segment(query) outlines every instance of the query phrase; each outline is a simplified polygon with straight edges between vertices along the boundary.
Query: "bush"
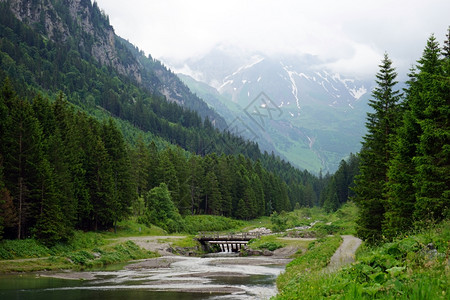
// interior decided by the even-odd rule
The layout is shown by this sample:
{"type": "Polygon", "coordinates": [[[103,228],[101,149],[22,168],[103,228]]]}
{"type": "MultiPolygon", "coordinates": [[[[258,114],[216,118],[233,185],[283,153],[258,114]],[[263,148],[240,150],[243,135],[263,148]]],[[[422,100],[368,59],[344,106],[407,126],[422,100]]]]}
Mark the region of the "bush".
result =
{"type": "Polygon", "coordinates": [[[283,245],[279,243],[273,242],[267,242],[262,244],[257,248],[262,249],[266,249],[272,251],[283,247],[283,245]]]}
{"type": "Polygon", "coordinates": [[[83,250],[79,251],[78,251],[72,254],[68,257],[74,264],[86,266],[91,260],[95,259],[94,258],[93,254],[87,251],[83,250]]]}
{"type": "Polygon", "coordinates": [[[339,226],[332,224],[317,224],[312,228],[316,231],[317,235],[321,236],[337,234],[341,229],[339,226]]]}
{"type": "Polygon", "coordinates": [[[253,239],[249,241],[248,246],[249,247],[253,249],[266,249],[272,251],[283,247],[287,244],[281,242],[277,240],[276,236],[271,235],[269,236],[262,236],[261,238],[257,239],[253,239]]]}
{"type": "Polygon", "coordinates": [[[45,256],[49,256],[51,251],[45,246],[34,239],[27,239],[23,240],[5,240],[0,243],[0,259],[26,258],[41,257],[45,256]]]}
{"type": "Polygon", "coordinates": [[[286,213],[287,212],[282,211],[279,215],[276,211],[271,214],[270,219],[272,223],[272,230],[275,232],[280,232],[286,230],[288,227],[288,217],[286,213]]]}

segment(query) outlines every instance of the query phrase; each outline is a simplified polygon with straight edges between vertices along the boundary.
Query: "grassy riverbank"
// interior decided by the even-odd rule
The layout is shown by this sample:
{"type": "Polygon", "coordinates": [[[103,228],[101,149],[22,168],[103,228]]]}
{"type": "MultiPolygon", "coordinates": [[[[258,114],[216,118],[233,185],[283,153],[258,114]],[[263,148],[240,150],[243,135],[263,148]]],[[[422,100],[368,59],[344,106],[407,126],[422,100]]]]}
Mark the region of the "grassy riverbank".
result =
{"type": "MultiPolygon", "coordinates": [[[[16,271],[32,271],[66,269],[81,269],[93,267],[99,267],[109,264],[124,262],[135,259],[154,257],[156,254],[140,248],[143,244],[131,237],[167,236],[167,232],[156,226],[148,226],[144,224],[140,224],[134,219],[118,222],[116,229],[102,232],[84,232],[78,231],[65,243],[61,243],[49,248],[32,238],[24,240],[5,240],[0,242],[0,273],[4,273],[16,271]]],[[[348,216],[352,215],[353,205],[348,205],[339,212],[341,216],[328,215],[318,208],[305,208],[289,213],[283,213],[273,217],[264,217],[249,221],[240,221],[218,216],[187,216],[184,221],[188,229],[186,238],[162,239],[154,242],[170,244],[174,247],[185,248],[193,248],[197,246],[192,234],[201,231],[214,231],[233,232],[246,231],[260,227],[266,227],[274,230],[279,229],[280,224],[286,228],[309,224],[315,221],[320,220],[313,228],[307,230],[309,235],[322,236],[333,233],[338,229],[343,230],[342,224],[335,226],[334,222],[339,223],[348,216]],[[277,225],[272,221],[278,221],[277,225]]],[[[309,242],[289,239],[283,241],[283,237],[296,236],[296,231],[294,230],[276,237],[265,237],[261,240],[255,242],[254,247],[258,249],[275,249],[283,246],[296,247],[300,249],[305,249],[309,242]]]]}
{"type": "Polygon", "coordinates": [[[405,299],[448,299],[450,291],[449,286],[450,222],[447,221],[437,226],[400,237],[394,241],[371,247],[363,244],[357,252],[356,263],[331,273],[324,271],[324,267],[338,245],[336,238],[329,238],[313,243],[307,252],[287,265],[285,273],[279,276],[277,283],[280,293],[275,299],[405,299]]]}
{"type": "Polygon", "coordinates": [[[114,243],[106,239],[105,235],[97,233],[91,233],[76,232],[69,242],[62,244],[58,244],[52,247],[47,247],[39,243],[34,239],[8,241],[8,240],[0,242],[0,273],[19,272],[25,272],[49,270],[73,269],[77,270],[95,267],[101,267],[112,264],[138,259],[157,257],[156,253],[144,250],[131,241],[119,243],[114,243]]]}
{"type": "MultiPolygon", "coordinates": [[[[138,223],[135,218],[118,222],[116,229],[102,232],[86,232],[76,231],[72,237],[65,243],[59,243],[51,247],[46,246],[31,238],[23,240],[5,240],[0,242],[0,273],[41,271],[46,270],[74,269],[76,270],[95,267],[99,267],[139,259],[157,257],[157,253],[146,250],[138,246],[138,242],[127,240],[127,238],[153,236],[167,236],[167,232],[156,226],[149,226],[138,223]]],[[[201,231],[216,231],[237,230],[244,226],[244,222],[218,216],[189,216],[184,219],[189,234],[201,231]]],[[[193,234],[184,238],[162,239],[157,243],[168,243],[176,247],[196,247],[197,243],[193,240],[193,234]]]]}

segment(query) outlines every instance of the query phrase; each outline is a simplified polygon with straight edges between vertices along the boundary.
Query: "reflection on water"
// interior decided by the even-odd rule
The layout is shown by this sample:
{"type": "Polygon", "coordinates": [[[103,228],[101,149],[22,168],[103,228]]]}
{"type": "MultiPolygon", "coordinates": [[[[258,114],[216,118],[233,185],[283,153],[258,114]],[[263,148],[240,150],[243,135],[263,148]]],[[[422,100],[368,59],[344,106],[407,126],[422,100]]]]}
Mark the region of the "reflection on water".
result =
{"type": "Polygon", "coordinates": [[[114,271],[101,271],[87,272],[95,276],[96,280],[67,280],[51,278],[38,278],[34,275],[0,277],[0,299],[62,299],[66,300],[79,299],[157,299],[161,300],[182,299],[267,299],[276,294],[275,281],[276,277],[284,267],[278,266],[266,266],[258,265],[258,258],[246,258],[251,264],[241,264],[242,260],[231,257],[219,258],[202,258],[180,257],[180,260],[171,264],[170,268],[149,269],[125,269],[114,271]],[[220,291],[227,292],[227,294],[216,294],[220,291]]]}

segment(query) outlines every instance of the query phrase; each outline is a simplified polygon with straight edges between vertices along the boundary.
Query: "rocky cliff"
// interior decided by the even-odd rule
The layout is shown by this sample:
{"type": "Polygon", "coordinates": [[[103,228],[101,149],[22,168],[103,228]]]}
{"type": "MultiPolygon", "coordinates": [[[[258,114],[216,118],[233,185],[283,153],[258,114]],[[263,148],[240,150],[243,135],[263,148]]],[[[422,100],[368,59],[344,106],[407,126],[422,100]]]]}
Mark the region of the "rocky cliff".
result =
{"type": "Polygon", "coordinates": [[[97,3],[87,0],[0,0],[8,4],[15,17],[28,25],[48,39],[58,43],[64,43],[68,49],[78,51],[83,59],[95,61],[102,66],[115,69],[118,73],[129,78],[151,92],[164,97],[169,101],[175,102],[182,106],[196,111],[204,118],[208,117],[218,128],[226,128],[226,121],[215,112],[203,101],[196,96],[179,80],[177,76],[158,61],[146,56],[138,48],[116,35],[113,28],[109,22],[109,17],[98,7],[97,3]]]}
{"type": "MultiPolygon", "coordinates": [[[[127,63],[125,63],[119,59],[118,52],[116,45],[116,36],[112,27],[109,23],[108,17],[99,9],[96,3],[92,5],[90,0],[71,0],[51,1],[47,0],[37,1],[9,0],[10,8],[18,19],[26,23],[50,39],[57,42],[78,42],[78,48],[82,51],[86,51],[102,65],[115,68],[120,74],[130,76],[139,83],[142,83],[141,66],[135,59],[127,63]]],[[[2,2],[6,2],[6,0],[0,0],[2,2]]]]}

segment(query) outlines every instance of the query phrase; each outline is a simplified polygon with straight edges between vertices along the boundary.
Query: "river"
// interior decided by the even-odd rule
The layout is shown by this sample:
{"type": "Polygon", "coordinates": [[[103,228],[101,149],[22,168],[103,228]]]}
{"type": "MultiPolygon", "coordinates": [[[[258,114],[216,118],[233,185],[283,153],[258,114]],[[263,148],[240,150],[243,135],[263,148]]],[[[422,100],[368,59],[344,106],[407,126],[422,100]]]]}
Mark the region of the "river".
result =
{"type": "Polygon", "coordinates": [[[36,299],[41,300],[61,299],[65,300],[86,299],[156,299],[160,300],[221,299],[268,299],[276,294],[275,279],[283,269],[288,260],[265,257],[211,257],[207,258],[185,257],[158,258],[160,263],[166,259],[167,264],[155,263],[155,260],[148,260],[126,266],[118,270],[102,270],[78,272],[45,273],[18,275],[6,275],[0,276],[0,299],[36,299]]]}

